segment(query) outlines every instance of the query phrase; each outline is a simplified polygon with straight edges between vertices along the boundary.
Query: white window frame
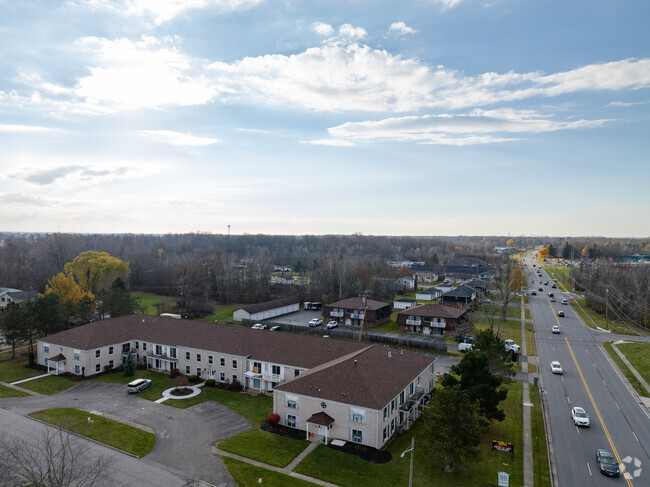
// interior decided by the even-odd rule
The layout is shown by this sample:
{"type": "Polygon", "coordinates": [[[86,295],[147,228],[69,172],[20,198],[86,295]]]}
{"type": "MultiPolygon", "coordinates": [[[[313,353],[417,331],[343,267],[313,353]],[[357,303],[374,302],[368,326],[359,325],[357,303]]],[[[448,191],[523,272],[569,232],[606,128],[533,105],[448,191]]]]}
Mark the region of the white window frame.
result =
{"type": "Polygon", "coordinates": [[[80,374],[81,370],[81,368],[79,364],[75,364],[74,367],[74,373],[76,374],[80,374]]]}
{"type": "Polygon", "coordinates": [[[221,383],[225,382],[225,372],[221,371],[223,372],[220,372],[220,376],[219,378],[221,383]]]}
{"type": "Polygon", "coordinates": [[[114,351],[114,347],[113,346],[109,346],[108,353],[109,355],[113,355],[114,351]]]}
{"type": "Polygon", "coordinates": [[[201,362],[202,360],[201,353],[196,353],[196,360],[197,362],[201,362]]]}
{"type": "Polygon", "coordinates": [[[238,367],[238,361],[235,359],[233,359],[232,362],[232,367],[233,369],[237,369],[238,367]]]}
{"type": "Polygon", "coordinates": [[[287,413],[285,418],[285,422],[288,427],[297,428],[298,422],[298,417],[295,415],[287,413]]]}
{"type": "Polygon", "coordinates": [[[285,394],[285,404],[287,408],[294,409],[298,409],[298,396],[291,395],[287,394],[285,394]]]}
{"type": "Polygon", "coordinates": [[[224,357],[220,357],[220,365],[221,367],[225,367],[225,359],[224,357]]]}
{"type": "Polygon", "coordinates": [[[100,358],[101,356],[101,351],[102,350],[98,349],[96,350],[95,351],[95,358],[100,358]]]}
{"type": "Polygon", "coordinates": [[[364,431],[360,429],[354,428],[350,428],[350,440],[351,442],[359,444],[363,444],[364,438],[364,431]],[[355,438],[355,432],[361,433],[360,434],[360,441],[357,441],[353,438],[355,438]]]}
{"type": "Polygon", "coordinates": [[[101,370],[101,364],[97,363],[99,364],[96,364],[96,367],[95,372],[100,372],[101,370]]]}
{"type": "Polygon", "coordinates": [[[186,360],[191,360],[191,353],[188,351],[186,351],[185,356],[186,356],[186,360]]]}
{"type": "Polygon", "coordinates": [[[74,360],[80,360],[80,356],[81,356],[80,350],[74,350],[73,353],[74,360]]]}
{"type": "Polygon", "coordinates": [[[50,348],[49,344],[44,344],[43,347],[44,347],[44,351],[45,353],[49,353],[50,352],[50,348]]]}
{"type": "Polygon", "coordinates": [[[190,374],[191,372],[190,365],[186,365],[185,369],[186,373],[186,374],[190,374]]]}

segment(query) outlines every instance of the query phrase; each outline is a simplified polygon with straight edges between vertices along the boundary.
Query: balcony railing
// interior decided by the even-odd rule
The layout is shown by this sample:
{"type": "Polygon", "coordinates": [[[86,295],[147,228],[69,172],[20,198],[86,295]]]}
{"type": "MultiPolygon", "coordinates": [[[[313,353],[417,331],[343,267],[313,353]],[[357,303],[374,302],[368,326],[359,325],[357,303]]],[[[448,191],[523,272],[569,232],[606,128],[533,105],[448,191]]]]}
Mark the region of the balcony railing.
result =
{"type": "Polygon", "coordinates": [[[330,314],[331,317],[339,317],[339,318],[344,316],[344,312],[342,311],[331,311],[330,314]]]}
{"type": "Polygon", "coordinates": [[[356,319],[364,319],[364,314],[362,313],[351,313],[351,318],[356,319]]]}
{"type": "Polygon", "coordinates": [[[422,320],[418,319],[407,318],[406,323],[406,325],[421,325],[421,321],[422,320]]]}
{"type": "Polygon", "coordinates": [[[154,351],[148,351],[147,350],[146,355],[150,357],[158,358],[166,360],[178,360],[178,358],[176,357],[172,357],[168,355],[161,353],[157,353],[154,351]]]}

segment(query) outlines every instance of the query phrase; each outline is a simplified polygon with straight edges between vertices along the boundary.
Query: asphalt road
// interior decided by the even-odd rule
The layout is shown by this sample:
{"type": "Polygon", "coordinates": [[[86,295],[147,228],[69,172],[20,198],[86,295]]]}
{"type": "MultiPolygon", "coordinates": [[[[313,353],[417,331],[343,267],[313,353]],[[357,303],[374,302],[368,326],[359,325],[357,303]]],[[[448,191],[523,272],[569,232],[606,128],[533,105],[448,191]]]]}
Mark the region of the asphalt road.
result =
{"type": "MultiPolygon", "coordinates": [[[[613,481],[620,485],[643,487],[650,485],[650,416],[610,362],[600,346],[602,333],[588,328],[581,323],[571,306],[560,304],[564,294],[558,289],[551,289],[552,279],[542,270],[542,282],[549,281],[543,292],[537,292],[537,296],[529,296],[540,368],[542,390],[548,409],[558,484],[562,487],[611,486],[613,481]],[[622,474],[618,480],[601,475],[595,459],[595,451],[601,448],[612,451],[628,471],[630,478],[622,474]],[[589,428],[576,428],[571,417],[571,409],[574,405],[583,407],[589,416],[591,423],[589,428]],[[560,361],[564,370],[563,376],[551,374],[550,363],[554,360],[560,361]],[[560,324],[561,334],[552,334],[551,327],[560,324]],[[551,302],[547,292],[554,292],[557,302],[551,302]],[[565,317],[556,317],[559,309],[564,311],[565,317]]],[[[531,257],[524,258],[528,288],[535,291],[540,286],[531,257]]]]}

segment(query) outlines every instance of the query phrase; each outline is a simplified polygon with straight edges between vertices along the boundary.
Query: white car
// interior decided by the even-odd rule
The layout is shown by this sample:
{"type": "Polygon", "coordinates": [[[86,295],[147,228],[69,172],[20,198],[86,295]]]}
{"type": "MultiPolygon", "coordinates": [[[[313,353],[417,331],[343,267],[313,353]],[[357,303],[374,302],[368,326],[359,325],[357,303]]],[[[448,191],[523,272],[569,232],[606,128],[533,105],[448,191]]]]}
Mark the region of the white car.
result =
{"type": "Polygon", "coordinates": [[[255,329],[266,329],[267,327],[267,325],[261,323],[257,323],[250,328],[255,329]]]}
{"type": "Polygon", "coordinates": [[[563,370],[561,365],[559,361],[552,361],[551,363],[551,367],[553,374],[563,374],[563,370]]]}
{"type": "Polygon", "coordinates": [[[327,329],[332,329],[337,327],[338,326],[338,322],[336,321],[330,321],[326,326],[327,329]]]}
{"type": "Polygon", "coordinates": [[[149,379],[136,379],[127,385],[127,389],[128,393],[138,393],[152,385],[152,381],[149,379]]]}
{"type": "Polygon", "coordinates": [[[310,320],[308,324],[309,327],[314,327],[319,326],[323,324],[323,320],[321,319],[315,318],[311,320],[310,320]]]}
{"type": "Polygon", "coordinates": [[[553,325],[552,328],[552,333],[555,334],[560,334],[560,327],[557,325],[553,325]]]}
{"type": "Polygon", "coordinates": [[[588,416],[585,411],[582,407],[573,407],[571,411],[571,415],[575,425],[577,426],[581,426],[590,427],[590,421],[588,416]]]}
{"type": "Polygon", "coordinates": [[[473,348],[473,344],[469,343],[459,343],[458,348],[459,352],[465,353],[466,351],[474,349],[473,348]]]}
{"type": "Polygon", "coordinates": [[[561,302],[561,304],[566,305],[568,305],[568,300],[566,299],[562,299],[561,302]]]}

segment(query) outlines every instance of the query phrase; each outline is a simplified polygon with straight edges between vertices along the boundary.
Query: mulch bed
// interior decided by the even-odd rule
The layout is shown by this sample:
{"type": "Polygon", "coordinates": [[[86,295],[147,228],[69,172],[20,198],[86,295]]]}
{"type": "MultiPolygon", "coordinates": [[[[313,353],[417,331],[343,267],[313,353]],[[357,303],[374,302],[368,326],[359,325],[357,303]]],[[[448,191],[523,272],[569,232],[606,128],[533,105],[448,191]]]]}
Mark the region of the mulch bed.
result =
{"type": "Polygon", "coordinates": [[[301,440],[306,439],[306,431],[287,427],[282,425],[278,425],[273,427],[266,421],[261,424],[260,428],[264,431],[294,439],[301,440]]]}
{"type": "Polygon", "coordinates": [[[176,396],[185,396],[193,393],[193,389],[192,389],[188,387],[184,387],[182,388],[176,388],[171,391],[170,392],[171,395],[176,396]]]}
{"type": "Polygon", "coordinates": [[[341,447],[328,444],[327,447],[349,454],[355,455],[371,463],[381,464],[389,462],[392,458],[391,452],[384,450],[380,450],[367,446],[354,443],[348,441],[341,447]]]}

